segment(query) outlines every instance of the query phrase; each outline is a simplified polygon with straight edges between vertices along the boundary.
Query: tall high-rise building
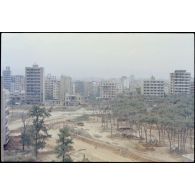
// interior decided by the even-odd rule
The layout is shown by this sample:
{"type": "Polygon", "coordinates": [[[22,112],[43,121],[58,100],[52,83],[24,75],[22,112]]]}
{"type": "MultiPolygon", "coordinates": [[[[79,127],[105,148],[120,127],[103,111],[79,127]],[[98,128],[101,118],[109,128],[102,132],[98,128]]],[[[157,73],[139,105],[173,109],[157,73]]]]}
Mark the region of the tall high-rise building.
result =
{"type": "Polygon", "coordinates": [[[129,90],[129,80],[126,76],[122,76],[120,79],[122,90],[123,92],[127,90],[128,88],[129,90]]]}
{"type": "Polygon", "coordinates": [[[25,85],[26,99],[26,103],[29,104],[43,104],[45,101],[45,96],[44,79],[44,68],[37,65],[33,65],[32,67],[26,67],[25,72],[25,85]]]}
{"type": "Polygon", "coordinates": [[[160,80],[156,80],[152,75],[151,79],[147,80],[144,80],[143,92],[144,96],[156,96],[163,97],[165,93],[164,86],[165,85],[164,81],[160,80]]]}
{"type": "Polygon", "coordinates": [[[8,65],[4,71],[3,69],[3,78],[4,88],[8,90],[9,92],[11,90],[11,86],[12,80],[11,71],[9,66],[8,65]]]}
{"type": "Polygon", "coordinates": [[[61,105],[65,105],[66,100],[66,96],[71,95],[73,93],[73,89],[72,78],[67,76],[62,75],[60,81],[60,103],[61,105]]]}
{"type": "Polygon", "coordinates": [[[52,76],[51,74],[48,74],[45,80],[45,100],[59,100],[60,98],[60,82],[61,81],[57,80],[56,76],[52,76]]]}
{"type": "Polygon", "coordinates": [[[175,72],[174,73],[170,73],[170,93],[174,95],[189,95],[190,93],[190,86],[191,74],[187,72],[185,71],[187,70],[175,70],[175,72]]]}

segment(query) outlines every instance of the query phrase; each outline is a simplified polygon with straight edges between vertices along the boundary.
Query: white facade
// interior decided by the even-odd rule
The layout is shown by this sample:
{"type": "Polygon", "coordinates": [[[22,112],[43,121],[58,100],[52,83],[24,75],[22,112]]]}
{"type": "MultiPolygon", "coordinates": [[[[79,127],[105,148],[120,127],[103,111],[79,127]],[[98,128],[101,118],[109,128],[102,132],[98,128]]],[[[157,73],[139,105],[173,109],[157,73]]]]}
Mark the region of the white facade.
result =
{"type": "Polygon", "coordinates": [[[170,93],[174,95],[181,95],[181,94],[185,95],[189,95],[190,93],[190,86],[191,74],[187,72],[185,71],[187,70],[175,70],[175,72],[174,73],[170,73],[170,93]]]}
{"type": "Polygon", "coordinates": [[[60,81],[57,80],[56,77],[49,74],[49,76],[48,74],[45,80],[45,100],[59,100],[60,98],[60,81]]]}
{"type": "Polygon", "coordinates": [[[104,80],[106,81],[101,81],[100,86],[100,98],[106,99],[110,99],[114,97],[118,94],[122,92],[122,88],[120,83],[113,80],[104,80]]]}
{"type": "Polygon", "coordinates": [[[165,93],[164,86],[165,85],[164,81],[160,80],[157,80],[153,77],[152,76],[150,80],[144,80],[143,87],[143,92],[144,96],[156,96],[163,97],[165,93]]]}
{"type": "Polygon", "coordinates": [[[26,67],[25,72],[25,85],[26,99],[26,103],[29,104],[43,104],[45,101],[45,96],[44,79],[44,70],[43,68],[38,66],[39,65],[34,65],[31,67],[26,67]]]}
{"type": "Polygon", "coordinates": [[[73,91],[73,89],[72,78],[67,76],[62,75],[60,81],[60,101],[61,105],[65,105],[66,100],[66,96],[72,95],[73,91]]]}

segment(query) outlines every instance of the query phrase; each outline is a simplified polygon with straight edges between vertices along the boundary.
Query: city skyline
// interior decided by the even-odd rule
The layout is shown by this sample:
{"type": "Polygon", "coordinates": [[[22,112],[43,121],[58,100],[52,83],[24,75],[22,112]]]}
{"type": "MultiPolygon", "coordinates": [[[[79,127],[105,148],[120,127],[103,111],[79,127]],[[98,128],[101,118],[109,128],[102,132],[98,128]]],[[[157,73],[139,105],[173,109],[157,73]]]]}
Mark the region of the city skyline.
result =
{"type": "Polygon", "coordinates": [[[13,33],[15,34],[4,33],[2,36],[2,71],[7,66],[9,66],[14,74],[24,75],[25,67],[36,63],[40,66],[45,68],[45,76],[50,73],[59,77],[63,74],[71,77],[74,79],[101,78],[118,78],[124,75],[127,76],[134,75],[136,78],[141,79],[150,78],[153,74],[156,78],[169,80],[169,74],[175,70],[187,70],[194,78],[194,49],[193,34],[156,34],[114,33],[92,33],[68,33],[62,34],[56,33],[52,34],[46,33],[13,33]]]}

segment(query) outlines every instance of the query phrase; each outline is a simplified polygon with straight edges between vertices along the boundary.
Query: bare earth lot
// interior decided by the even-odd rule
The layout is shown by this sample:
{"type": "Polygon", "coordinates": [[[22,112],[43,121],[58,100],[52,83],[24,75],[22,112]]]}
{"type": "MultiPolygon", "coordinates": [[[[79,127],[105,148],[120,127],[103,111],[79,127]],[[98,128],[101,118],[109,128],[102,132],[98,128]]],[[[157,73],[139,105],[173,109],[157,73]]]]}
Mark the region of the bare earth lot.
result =
{"type": "MultiPolygon", "coordinates": [[[[56,140],[58,136],[58,129],[62,127],[67,124],[75,128],[75,134],[73,137],[73,150],[71,154],[73,161],[81,161],[85,156],[89,161],[102,162],[167,162],[180,162],[185,161],[183,156],[174,154],[170,154],[168,147],[145,147],[139,140],[123,138],[124,137],[119,136],[115,129],[113,132],[113,136],[111,137],[110,129],[102,129],[100,119],[98,121],[91,117],[88,120],[84,121],[84,126],[78,126],[72,121],[77,117],[82,116],[85,114],[90,114],[93,112],[82,108],[75,111],[58,111],[52,112],[50,117],[46,120],[46,122],[50,128],[49,133],[53,136],[48,139],[46,147],[44,150],[40,151],[38,158],[38,161],[61,161],[55,156],[54,149],[56,144],[56,140]]],[[[20,135],[20,129],[22,125],[21,120],[10,121],[9,125],[11,136],[15,136],[20,135]]]]}

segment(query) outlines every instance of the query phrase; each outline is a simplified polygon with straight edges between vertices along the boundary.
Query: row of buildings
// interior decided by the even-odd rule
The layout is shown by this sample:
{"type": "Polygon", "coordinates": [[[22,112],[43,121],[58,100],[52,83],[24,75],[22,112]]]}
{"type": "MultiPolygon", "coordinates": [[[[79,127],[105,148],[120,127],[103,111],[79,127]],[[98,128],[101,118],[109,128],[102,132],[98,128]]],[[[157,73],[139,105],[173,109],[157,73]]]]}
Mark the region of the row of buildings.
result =
{"type": "Polygon", "coordinates": [[[19,75],[14,75],[12,76],[10,68],[8,66],[3,72],[3,78],[4,88],[10,92],[10,99],[13,104],[42,104],[59,105],[68,106],[77,105],[83,102],[90,97],[104,99],[109,99],[114,97],[118,94],[123,93],[135,94],[136,95],[141,94],[145,96],[158,96],[162,97],[166,94],[177,95],[187,95],[194,94],[194,80],[192,80],[190,73],[186,72],[186,70],[177,70],[170,74],[170,80],[168,81],[160,80],[156,79],[152,76],[149,80],[136,80],[133,75],[129,78],[124,76],[119,79],[114,79],[95,81],[73,81],[71,77],[62,75],[59,79],[57,77],[50,74],[45,77],[44,72],[44,68],[37,65],[33,65],[32,67],[25,67],[25,76],[19,75]]]}
{"type": "Polygon", "coordinates": [[[190,73],[186,72],[186,70],[177,70],[169,75],[171,80],[167,81],[155,79],[153,76],[147,80],[138,80],[134,78],[134,76],[129,77],[124,76],[119,79],[114,79],[94,81],[73,81],[71,77],[62,75],[59,79],[57,77],[50,74],[45,77],[44,72],[44,68],[34,64],[32,67],[25,67],[25,76],[21,75],[12,75],[9,66],[3,72],[3,77],[1,77],[1,126],[2,132],[1,143],[6,144],[9,140],[8,116],[9,114],[8,105],[11,101],[11,104],[47,104],[52,105],[73,106],[81,104],[90,98],[110,99],[120,94],[124,93],[132,95],[156,96],[162,97],[167,94],[174,95],[187,95],[194,94],[194,80],[192,80],[190,73]]]}
{"type": "Polygon", "coordinates": [[[32,67],[25,67],[25,76],[19,75],[12,75],[11,72],[10,67],[6,67],[6,68],[3,72],[4,88],[9,91],[10,95],[10,102],[13,104],[40,104],[61,105],[65,105],[63,106],[79,104],[89,97],[93,97],[98,96],[98,91],[97,83],[92,81],[91,82],[83,81],[73,81],[71,77],[63,75],[58,79],[57,77],[50,74],[46,76],[44,74],[44,68],[37,65],[33,65],[32,67]]]}
{"type": "Polygon", "coordinates": [[[176,70],[175,72],[171,73],[170,74],[170,81],[166,82],[162,80],[157,80],[153,77],[152,76],[150,80],[144,80],[143,90],[143,94],[146,96],[159,96],[163,97],[165,94],[176,95],[187,95],[194,94],[194,80],[192,80],[191,75],[190,73],[186,72],[186,70],[176,70]]]}

